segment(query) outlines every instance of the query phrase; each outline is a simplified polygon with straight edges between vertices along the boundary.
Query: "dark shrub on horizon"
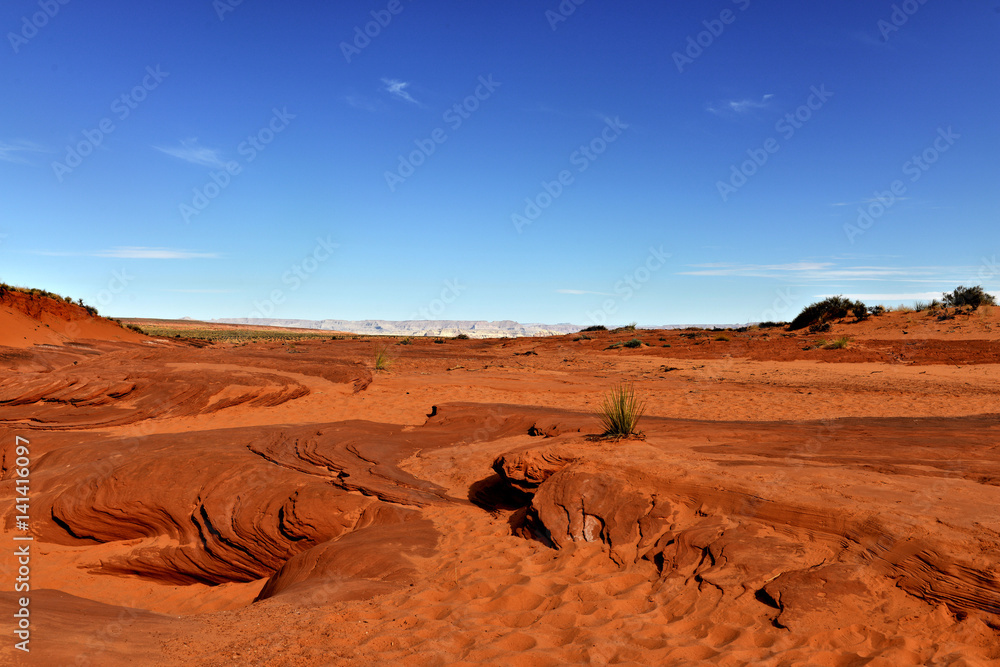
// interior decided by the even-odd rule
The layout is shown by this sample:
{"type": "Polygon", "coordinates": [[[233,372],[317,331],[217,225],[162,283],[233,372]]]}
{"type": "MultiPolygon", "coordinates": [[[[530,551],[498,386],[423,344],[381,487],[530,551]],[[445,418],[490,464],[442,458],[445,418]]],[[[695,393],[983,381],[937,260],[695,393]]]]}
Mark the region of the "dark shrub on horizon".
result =
{"type": "Polygon", "coordinates": [[[757,325],[759,329],[775,328],[784,327],[789,323],[783,322],[765,321],[767,322],[762,322],[757,325]]]}
{"type": "Polygon", "coordinates": [[[867,308],[862,302],[849,300],[842,296],[834,296],[808,306],[789,324],[789,330],[796,330],[819,324],[823,324],[836,319],[844,318],[856,308],[867,308]]]}
{"type": "Polygon", "coordinates": [[[996,305],[996,299],[979,285],[968,287],[960,286],[950,293],[943,293],[943,297],[944,305],[950,307],[970,306],[973,311],[984,305],[996,305]]]}
{"type": "Polygon", "coordinates": [[[603,325],[593,325],[588,327],[581,330],[580,333],[585,332],[607,331],[607,327],[603,325]]]}

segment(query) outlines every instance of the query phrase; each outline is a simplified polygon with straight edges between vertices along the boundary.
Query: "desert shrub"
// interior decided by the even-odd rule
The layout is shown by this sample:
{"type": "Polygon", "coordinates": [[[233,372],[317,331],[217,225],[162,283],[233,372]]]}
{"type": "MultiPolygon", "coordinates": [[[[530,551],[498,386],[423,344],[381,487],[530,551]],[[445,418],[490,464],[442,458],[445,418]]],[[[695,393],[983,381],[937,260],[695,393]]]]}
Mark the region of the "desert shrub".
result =
{"type": "Polygon", "coordinates": [[[997,305],[995,298],[978,285],[969,287],[959,286],[950,293],[943,293],[943,297],[944,305],[951,307],[970,306],[973,311],[984,305],[997,305]]]}
{"type": "Polygon", "coordinates": [[[145,333],[141,327],[135,324],[130,323],[126,325],[126,327],[131,330],[141,334],[145,334],[145,333]]]}
{"type": "Polygon", "coordinates": [[[631,348],[637,348],[642,346],[642,341],[637,338],[634,338],[621,344],[624,346],[622,347],[631,348]]]}
{"type": "Polygon", "coordinates": [[[789,330],[797,330],[812,325],[825,323],[829,321],[845,317],[857,307],[866,307],[859,301],[852,301],[841,296],[834,296],[807,306],[792,322],[789,326],[789,330]]]}
{"type": "Polygon", "coordinates": [[[581,332],[588,332],[607,331],[607,327],[603,325],[592,325],[581,330],[581,332]]]}
{"type": "Polygon", "coordinates": [[[757,325],[760,329],[777,328],[786,326],[788,322],[782,322],[766,321],[760,323],[757,325]]]}
{"type": "Polygon", "coordinates": [[[844,349],[848,347],[850,340],[847,336],[842,336],[824,345],[825,349],[844,349]]]}
{"type": "Polygon", "coordinates": [[[612,330],[612,333],[630,332],[635,331],[637,325],[636,321],[622,327],[619,327],[612,330]]]}
{"type": "Polygon", "coordinates": [[[809,326],[809,333],[821,333],[829,331],[831,329],[831,325],[827,322],[819,323],[809,326]]]}
{"type": "Polygon", "coordinates": [[[408,345],[412,344],[412,340],[411,337],[406,337],[402,339],[396,344],[401,345],[408,345]]]}
{"type": "Polygon", "coordinates": [[[869,316],[869,310],[864,304],[859,302],[852,308],[852,313],[858,321],[866,320],[869,316]]]}
{"type": "Polygon", "coordinates": [[[442,339],[438,338],[434,340],[433,343],[438,344],[444,344],[445,341],[442,339]]]}
{"type": "Polygon", "coordinates": [[[454,335],[454,339],[459,340],[468,340],[469,338],[470,337],[466,334],[464,333],[460,333],[455,336],[454,335]]]}
{"type": "Polygon", "coordinates": [[[715,337],[715,341],[726,342],[730,341],[730,339],[727,335],[721,334],[720,334],[715,337]]]}
{"type": "Polygon", "coordinates": [[[584,334],[580,335],[576,336],[571,340],[575,341],[586,340],[591,340],[591,337],[584,334]]]}
{"type": "Polygon", "coordinates": [[[877,305],[869,309],[870,313],[875,316],[879,316],[884,314],[886,312],[886,308],[882,305],[877,305]]]}
{"type": "Polygon", "coordinates": [[[599,414],[604,431],[603,435],[618,438],[628,437],[634,433],[638,421],[645,411],[645,402],[640,400],[636,397],[633,383],[627,382],[622,382],[611,389],[605,396],[599,414]]]}
{"type": "Polygon", "coordinates": [[[377,371],[387,371],[392,363],[389,351],[389,344],[385,341],[375,341],[373,344],[373,354],[375,369],[377,371]]]}

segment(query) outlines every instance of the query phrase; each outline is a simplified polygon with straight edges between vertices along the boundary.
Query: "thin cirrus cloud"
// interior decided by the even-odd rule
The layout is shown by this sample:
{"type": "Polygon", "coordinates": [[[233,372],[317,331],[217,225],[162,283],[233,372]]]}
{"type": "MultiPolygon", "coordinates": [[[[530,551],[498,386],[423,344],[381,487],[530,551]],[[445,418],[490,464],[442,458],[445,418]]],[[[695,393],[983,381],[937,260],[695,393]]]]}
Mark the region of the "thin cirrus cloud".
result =
{"type": "Polygon", "coordinates": [[[30,141],[18,140],[10,143],[4,141],[0,141],[0,160],[13,163],[22,164],[31,164],[26,155],[37,153],[51,152],[30,141]]]}
{"type": "Polygon", "coordinates": [[[561,294],[580,295],[592,295],[613,296],[607,293],[594,291],[571,289],[557,289],[556,292],[561,294]]]}
{"type": "Polygon", "coordinates": [[[393,96],[419,106],[423,106],[419,102],[410,95],[406,90],[410,85],[410,82],[405,82],[397,79],[387,78],[382,79],[383,86],[382,90],[393,96]]]}
{"type": "Polygon", "coordinates": [[[351,107],[362,110],[372,112],[377,112],[383,110],[383,104],[381,102],[356,93],[352,93],[344,96],[344,101],[351,107]]]}
{"type": "Polygon", "coordinates": [[[738,100],[731,100],[708,105],[707,110],[711,113],[718,115],[729,114],[743,114],[755,110],[764,109],[770,106],[770,100],[775,96],[772,94],[765,94],[759,101],[747,98],[738,100]]]}
{"type": "Polygon", "coordinates": [[[102,257],[132,259],[211,259],[220,257],[219,253],[211,253],[156,247],[144,247],[128,246],[126,247],[116,247],[112,249],[96,253],[95,256],[102,257]]]}
{"type": "Polygon", "coordinates": [[[962,267],[904,267],[882,266],[840,266],[831,262],[795,262],[786,264],[741,264],[719,263],[689,265],[692,270],[679,272],[677,275],[731,277],[775,278],[799,280],[811,282],[883,280],[913,282],[937,282],[950,279],[963,273],[962,267]]]}
{"type": "Polygon", "coordinates": [[[154,146],[153,148],[171,156],[196,165],[214,168],[225,167],[226,162],[221,156],[218,150],[201,146],[196,138],[182,140],[180,147],[166,147],[154,146]]]}
{"type": "Polygon", "coordinates": [[[30,253],[35,255],[64,257],[79,256],[125,259],[147,259],[166,260],[189,259],[213,259],[222,257],[219,253],[192,251],[188,250],[158,247],[130,246],[119,246],[112,249],[89,253],[65,251],[35,251],[30,253]]]}

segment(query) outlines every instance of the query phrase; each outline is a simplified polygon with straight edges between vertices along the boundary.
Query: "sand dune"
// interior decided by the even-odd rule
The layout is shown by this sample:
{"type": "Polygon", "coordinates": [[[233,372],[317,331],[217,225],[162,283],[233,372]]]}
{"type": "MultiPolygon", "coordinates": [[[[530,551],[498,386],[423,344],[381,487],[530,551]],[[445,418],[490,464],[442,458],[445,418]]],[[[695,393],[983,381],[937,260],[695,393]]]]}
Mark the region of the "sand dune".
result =
{"type": "MultiPolygon", "coordinates": [[[[891,313],[864,323],[842,323],[824,337],[851,335],[847,350],[816,348],[817,335],[769,330],[739,332],[641,331],[534,339],[421,341],[393,348],[395,362],[390,373],[373,373],[369,341],[315,340],[295,344],[196,345],[180,340],[118,338],[118,332],[94,324],[86,343],[40,337],[0,349],[0,460],[3,527],[8,544],[17,532],[13,502],[15,435],[31,441],[32,664],[344,665],[365,664],[464,665],[652,664],[787,665],[985,665],[1000,662],[1000,523],[991,508],[1000,503],[998,321],[980,312],[943,323],[921,313],[891,313]],[[624,376],[649,400],[641,439],[601,440],[594,412],[608,386],[624,376]],[[609,347],[635,335],[646,344],[638,349],[609,347]]],[[[14,606],[12,558],[2,558],[4,605],[14,606]]],[[[7,662],[29,664],[8,642],[1,650],[7,662]]],[[[35,319],[76,317],[55,307],[35,319]]],[[[8,306],[1,322],[22,322],[8,306]]]]}

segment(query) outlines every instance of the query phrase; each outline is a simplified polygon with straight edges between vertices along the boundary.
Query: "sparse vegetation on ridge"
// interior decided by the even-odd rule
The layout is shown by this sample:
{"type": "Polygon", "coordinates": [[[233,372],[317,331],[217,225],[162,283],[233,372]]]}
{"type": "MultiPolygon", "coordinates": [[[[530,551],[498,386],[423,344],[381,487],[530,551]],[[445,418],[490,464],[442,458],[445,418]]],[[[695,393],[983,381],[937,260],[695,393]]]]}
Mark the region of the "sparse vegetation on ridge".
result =
{"type": "Polygon", "coordinates": [[[867,308],[861,301],[852,301],[842,296],[834,296],[812,304],[806,307],[789,325],[789,330],[797,330],[812,326],[827,324],[832,320],[840,319],[857,309],[867,308]]]}
{"type": "Polygon", "coordinates": [[[987,292],[980,285],[968,287],[960,286],[950,293],[943,293],[944,306],[954,307],[969,306],[973,311],[984,305],[997,305],[995,297],[987,292]]]}

